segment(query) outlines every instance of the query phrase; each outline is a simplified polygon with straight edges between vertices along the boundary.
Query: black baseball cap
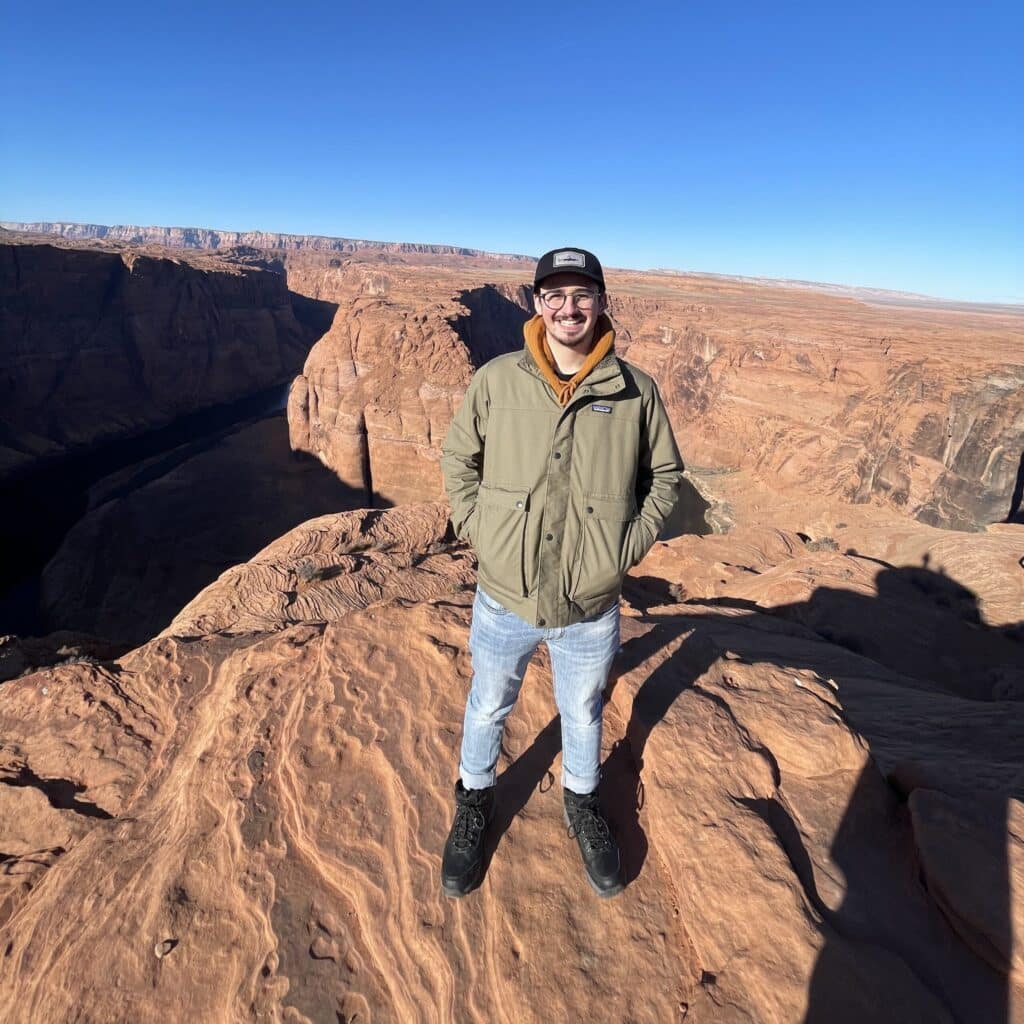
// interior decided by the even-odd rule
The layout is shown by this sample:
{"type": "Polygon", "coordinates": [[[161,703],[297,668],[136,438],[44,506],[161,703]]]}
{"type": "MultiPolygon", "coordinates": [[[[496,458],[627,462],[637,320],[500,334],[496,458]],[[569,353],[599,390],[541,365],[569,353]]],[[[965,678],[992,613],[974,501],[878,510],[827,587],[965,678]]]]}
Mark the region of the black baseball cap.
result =
{"type": "Polygon", "coordinates": [[[537,265],[534,282],[534,292],[538,289],[544,279],[555,274],[569,272],[579,274],[595,281],[600,285],[601,292],[606,291],[602,267],[596,256],[585,250],[569,246],[549,251],[540,258],[537,265]]]}

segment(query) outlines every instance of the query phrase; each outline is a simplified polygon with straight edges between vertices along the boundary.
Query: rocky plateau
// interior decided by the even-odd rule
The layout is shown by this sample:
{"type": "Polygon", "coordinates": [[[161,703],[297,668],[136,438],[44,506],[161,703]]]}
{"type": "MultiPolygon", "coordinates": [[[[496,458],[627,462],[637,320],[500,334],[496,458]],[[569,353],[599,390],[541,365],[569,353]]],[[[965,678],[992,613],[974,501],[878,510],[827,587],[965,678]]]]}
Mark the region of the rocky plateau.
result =
{"type": "Polygon", "coordinates": [[[90,480],[82,514],[39,575],[49,634],[0,639],[0,1020],[862,1022],[1024,1024],[1024,315],[1005,307],[949,307],[670,272],[608,271],[619,353],[656,376],[687,463],[690,487],[672,528],[625,581],[622,648],[606,693],[604,799],[623,849],[626,892],[599,902],[584,881],[574,843],[564,833],[550,665],[543,651],[531,667],[502,750],[496,815],[483,883],[463,901],[445,900],[437,883],[470,670],[466,648],[476,564],[471,549],[452,540],[438,469],[440,442],[474,367],[516,346],[529,309],[528,263],[450,248],[287,244],[181,235],[173,251],[142,242],[5,238],[15,315],[2,320],[20,376],[5,381],[4,436],[23,463],[41,467],[57,445],[101,445],[111,423],[140,431],[142,409],[194,411],[223,402],[188,372],[123,375],[88,348],[148,352],[128,324],[147,323],[157,352],[179,336],[160,332],[199,319],[227,333],[208,342],[211,374],[237,397],[260,392],[259,368],[291,362],[287,417],[263,413],[196,432],[90,480]],[[87,255],[128,295],[124,266],[148,267],[147,301],[132,312],[81,282],[87,255]],[[73,336],[82,350],[63,375],[52,368],[73,336]],[[53,277],[25,275],[46,254],[53,277]]]}

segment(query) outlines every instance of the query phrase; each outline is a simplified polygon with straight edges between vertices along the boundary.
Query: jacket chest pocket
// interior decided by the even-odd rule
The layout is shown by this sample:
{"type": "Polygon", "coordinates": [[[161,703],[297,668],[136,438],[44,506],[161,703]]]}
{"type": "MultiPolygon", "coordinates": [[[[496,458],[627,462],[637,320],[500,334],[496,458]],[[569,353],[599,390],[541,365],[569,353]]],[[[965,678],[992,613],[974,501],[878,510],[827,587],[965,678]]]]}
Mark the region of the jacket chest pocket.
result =
{"type": "Polygon", "coordinates": [[[481,484],[477,496],[475,542],[478,561],[487,576],[523,597],[527,596],[525,572],[525,536],[529,503],[529,491],[503,489],[481,484]]]}
{"type": "Polygon", "coordinates": [[[623,549],[628,526],[635,514],[635,500],[631,497],[611,497],[585,495],[581,509],[581,524],[571,596],[575,601],[617,593],[623,574],[623,549]]]}

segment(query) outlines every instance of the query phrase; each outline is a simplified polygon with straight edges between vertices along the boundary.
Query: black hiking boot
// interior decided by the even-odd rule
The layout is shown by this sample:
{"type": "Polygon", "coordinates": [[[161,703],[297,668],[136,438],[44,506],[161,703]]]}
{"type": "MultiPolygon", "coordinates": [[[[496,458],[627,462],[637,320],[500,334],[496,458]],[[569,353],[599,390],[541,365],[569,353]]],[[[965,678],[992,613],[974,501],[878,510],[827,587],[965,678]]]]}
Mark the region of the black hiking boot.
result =
{"type": "Polygon", "coordinates": [[[483,864],[484,838],[493,807],[494,786],[484,789],[465,789],[460,778],[455,787],[456,809],[455,817],[444,849],[441,872],[441,884],[446,895],[453,898],[464,896],[474,888],[479,881],[483,864]]]}
{"type": "Polygon", "coordinates": [[[601,811],[597,791],[582,796],[564,788],[565,819],[569,829],[569,835],[577,840],[588,879],[595,892],[602,898],[616,895],[624,889],[618,846],[601,811]]]}

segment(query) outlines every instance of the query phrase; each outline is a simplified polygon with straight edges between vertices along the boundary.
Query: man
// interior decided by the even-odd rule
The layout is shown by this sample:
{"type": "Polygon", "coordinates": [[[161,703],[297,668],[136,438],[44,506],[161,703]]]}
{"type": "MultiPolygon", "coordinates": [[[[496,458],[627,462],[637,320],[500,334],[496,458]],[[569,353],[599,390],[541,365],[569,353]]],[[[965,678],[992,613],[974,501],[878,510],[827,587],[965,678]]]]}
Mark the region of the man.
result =
{"type": "Polygon", "coordinates": [[[464,896],[480,880],[486,827],[493,807],[496,767],[505,719],[514,706],[528,662],[541,640],[549,647],[562,732],[564,809],[571,836],[576,837],[589,881],[601,897],[623,890],[619,853],[598,800],[603,688],[619,642],[619,595],[624,574],[648,552],[674,505],[683,468],[662,401],[651,377],[615,357],[602,268],[593,253],[567,246],[541,256],[534,277],[534,317],[524,325],[525,350],[496,357],[476,372],[445,439],[442,464],[456,532],[475,546],[479,568],[470,639],[474,675],[465,713],[455,817],[442,859],[442,888],[450,897],[464,896]]]}

